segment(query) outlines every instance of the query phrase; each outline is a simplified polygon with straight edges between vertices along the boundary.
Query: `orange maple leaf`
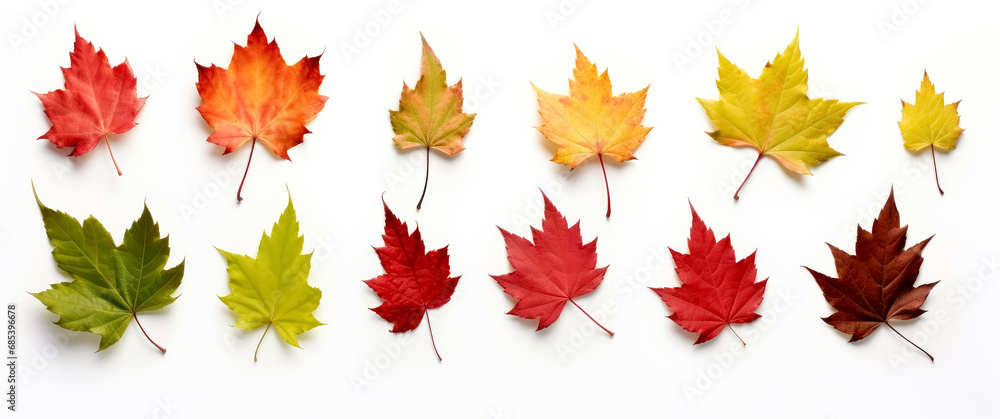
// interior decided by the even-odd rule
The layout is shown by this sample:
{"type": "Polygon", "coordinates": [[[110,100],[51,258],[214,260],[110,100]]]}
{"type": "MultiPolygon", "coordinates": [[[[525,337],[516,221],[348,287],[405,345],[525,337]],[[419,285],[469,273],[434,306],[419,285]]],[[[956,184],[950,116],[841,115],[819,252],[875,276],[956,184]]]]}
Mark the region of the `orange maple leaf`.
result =
{"type": "Polygon", "coordinates": [[[606,216],[610,218],[611,212],[610,192],[603,157],[608,156],[620,162],[635,159],[632,151],[641,143],[652,128],[640,125],[645,113],[644,103],[649,85],[639,91],[612,96],[612,86],[607,70],[598,76],[597,67],[576,47],[576,66],[570,84],[570,96],[547,93],[532,84],[538,96],[539,111],[544,123],[536,128],[549,140],[560,147],[551,161],[575,168],[583,161],[596,154],[600,162],[606,185],[608,207],[606,216]]]}
{"type": "MultiPolygon", "coordinates": [[[[290,161],[287,150],[303,142],[303,135],[310,132],[304,124],[316,117],[328,98],[317,92],[324,78],[319,69],[319,56],[303,58],[291,66],[286,64],[275,41],[269,42],[258,20],[249,36],[245,48],[235,44],[232,59],[228,70],[217,66],[205,67],[197,64],[199,79],[196,85],[203,102],[197,109],[214,130],[207,141],[226,147],[223,155],[231,152],[251,140],[250,160],[257,140],[261,141],[278,156],[290,161]]],[[[238,201],[242,201],[241,192],[250,164],[249,160],[237,194],[238,201]]]]}

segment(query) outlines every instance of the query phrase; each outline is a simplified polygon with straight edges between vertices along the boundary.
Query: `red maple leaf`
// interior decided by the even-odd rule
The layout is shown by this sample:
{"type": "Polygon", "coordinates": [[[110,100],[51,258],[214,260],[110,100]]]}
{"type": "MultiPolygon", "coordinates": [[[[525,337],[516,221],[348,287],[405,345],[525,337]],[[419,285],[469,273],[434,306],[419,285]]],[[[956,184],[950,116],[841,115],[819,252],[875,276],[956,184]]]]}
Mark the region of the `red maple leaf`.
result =
{"type": "Polygon", "coordinates": [[[394,323],[391,332],[400,333],[415,329],[426,315],[433,348],[441,361],[435,344],[427,310],[440,307],[449,301],[461,276],[450,277],[448,246],[438,249],[426,252],[418,227],[409,235],[407,225],[397,218],[383,201],[385,216],[385,232],[382,236],[385,246],[374,248],[386,273],[375,278],[364,281],[385,302],[372,310],[387,321],[394,323]]]}
{"type": "Polygon", "coordinates": [[[695,345],[711,340],[727,325],[732,331],[732,323],[749,323],[760,317],[755,311],[762,301],[767,279],[756,283],[755,251],[737,263],[729,235],[718,241],[691,205],[693,219],[688,245],[689,255],[670,249],[682,286],[673,288],[651,288],[673,312],[668,317],[686,330],[700,334],[695,345]]]}
{"type": "Polygon", "coordinates": [[[858,341],[868,336],[883,323],[905,340],[922,351],[933,361],[933,357],[900,333],[887,321],[914,319],[925,312],[921,307],[936,282],[914,287],[923,259],[921,253],[931,238],[926,239],[905,250],[907,226],[900,227],[900,219],[894,200],[894,195],[891,190],[887,202],[873,223],[871,233],[859,227],[854,256],[828,243],[834,258],[838,277],[831,277],[806,267],[822,290],[827,301],[837,311],[823,320],[839,331],[852,335],[850,342],[858,341]]]}
{"type": "Polygon", "coordinates": [[[557,320],[566,303],[570,302],[610,335],[615,335],[599,323],[572,299],[592,292],[603,280],[607,267],[596,268],[596,239],[583,245],[579,222],[568,228],[567,220],[542,192],[545,207],[541,230],[531,227],[532,241],[499,228],[505,241],[509,262],[515,270],[508,274],[490,276],[503,287],[505,292],[518,301],[508,314],[528,319],[539,319],[538,330],[546,328],[557,320]]]}
{"type": "MultiPolygon", "coordinates": [[[[95,49],[94,45],[81,37],[75,28],[74,51],[70,53],[70,66],[62,69],[65,80],[65,88],[43,94],[34,93],[44,104],[44,112],[52,124],[51,128],[39,138],[48,140],[60,148],[75,147],[70,156],[77,157],[90,151],[104,138],[111,153],[108,135],[127,132],[137,124],[133,121],[146,99],[137,97],[137,81],[127,60],[112,68],[104,51],[95,49]]],[[[112,159],[119,175],[123,174],[111,154],[112,159]]]]}

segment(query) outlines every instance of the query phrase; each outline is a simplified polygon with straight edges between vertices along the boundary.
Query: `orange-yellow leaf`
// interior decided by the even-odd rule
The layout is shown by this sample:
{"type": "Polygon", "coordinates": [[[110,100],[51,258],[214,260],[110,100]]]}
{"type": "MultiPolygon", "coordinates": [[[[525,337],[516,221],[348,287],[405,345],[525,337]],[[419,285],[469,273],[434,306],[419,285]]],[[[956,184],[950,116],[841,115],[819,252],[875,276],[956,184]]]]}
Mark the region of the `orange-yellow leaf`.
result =
{"type": "Polygon", "coordinates": [[[207,67],[198,65],[199,79],[196,85],[203,104],[197,108],[206,121],[214,130],[208,141],[225,147],[225,154],[233,151],[251,139],[264,143],[278,156],[289,160],[287,150],[301,143],[305,134],[310,132],[305,126],[324,106],[327,97],[318,94],[318,89],[324,77],[319,70],[319,56],[303,58],[291,66],[286,64],[275,41],[269,42],[258,21],[249,36],[245,48],[235,44],[232,60],[228,70],[214,65],[207,67]]]}
{"type": "Polygon", "coordinates": [[[598,76],[597,67],[576,47],[576,66],[570,84],[570,96],[549,93],[533,85],[538,97],[539,111],[544,123],[537,128],[546,138],[559,146],[553,161],[574,168],[591,156],[602,155],[611,157],[621,162],[634,159],[632,152],[645,138],[651,128],[640,125],[645,113],[644,104],[648,86],[639,91],[612,96],[612,86],[607,70],[598,76]]]}
{"type": "Polygon", "coordinates": [[[596,66],[576,47],[576,66],[569,84],[570,96],[549,93],[532,84],[538,97],[539,111],[544,124],[536,128],[550,141],[560,146],[551,161],[575,168],[586,159],[596,155],[601,163],[606,185],[608,204],[607,217],[611,215],[610,193],[603,158],[608,156],[620,162],[635,159],[633,151],[645,138],[651,128],[641,125],[645,112],[644,104],[649,85],[639,91],[613,96],[611,82],[607,70],[599,75],[596,66]]]}

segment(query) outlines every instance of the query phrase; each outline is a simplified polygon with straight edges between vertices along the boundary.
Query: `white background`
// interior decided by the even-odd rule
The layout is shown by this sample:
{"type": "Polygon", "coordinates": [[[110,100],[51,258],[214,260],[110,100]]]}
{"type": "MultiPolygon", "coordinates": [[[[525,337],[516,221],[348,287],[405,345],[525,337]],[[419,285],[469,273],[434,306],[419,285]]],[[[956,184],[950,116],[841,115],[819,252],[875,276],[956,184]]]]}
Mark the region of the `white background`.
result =
{"type": "Polygon", "coordinates": [[[986,417],[1000,414],[995,308],[1000,297],[996,220],[998,59],[995,3],[964,1],[775,1],[657,2],[619,1],[406,2],[388,14],[386,1],[166,1],[4,1],[0,15],[0,118],[4,125],[0,200],[0,271],[3,303],[18,303],[20,369],[19,417],[57,417],[96,411],[108,417],[453,417],[470,418],[711,416],[716,417],[986,417]],[[65,331],[50,323],[57,318],[29,295],[67,278],[56,269],[30,188],[33,180],[45,204],[81,218],[93,213],[118,239],[146,203],[171,241],[170,265],[187,260],[180,298],[167,309],[140,317],[146,329],[169,352],[161,356],[132,325],[118,344],[98,354],[96,335],[65,331]],[[791,41],[797,27],[810,78],[810,95],[867,102],[851,111],[829,143],[844,154],[814,169],[815,176],[792,176],[769,158],[761,162],[737,203],[730,196],[756,156],[752,150],[719,146],[703,133],[713,129],[695,97],[717,98],[715,46],[753,76],[791,41]],[[234,198],[249,148],[221,157],[221,147],[205,142],[210,130],[197,112],[196,63],[228,66],[234,41],[243,45],[258,13],[267,35],[276,38],[287,61],[322,53],[323,94],[331,97],[288,162],[257,149],[240,205],[234,198]],[[910,244],[934,234],[917,283],[941,280],[924,305],[929,314],[896,327],[938,358],[933,364],[885,327],[857,344],[819,320],[833,312],[802,265],[833,274],[835,264],[824,242],[853,250],[856,223],[868,227],[894,184],[903,223],[911,224],[910,244]],[[573,42],[611,76],[616,94],[650,86],[645,124],[655,127],[635,153],[639,160],[608,166],[615,213],[607,220],[600,166],[591,160],[573,172],[549,161],[555,149],[533,128],[540,123],[530,81],[549,92],[565,94],[574,63],[573,42]],[[252,254],[287,202],[286,185],[292,194],[308,250],[316,250],[309,281],[324,292],[315,317],[328,324],[301,335],[302,351],[267,335],[256,364],[251,358],[261,332],[232,329],[234,316],[216,297],[229,293],[224,260],[212,247],[252,254]],[[488,275],[510,271],[497,225],[525,235],[539,219],[540,186],[571,221],[581,219],[585,241],[598,236],[599,264],[611,266],[601,287],[578,302],[617,334],[609,339],[572,306],[547,330],[535,333],[536,323],[504,314],[515,304],[488,275]],[[738,340],[727,331],[703,346],[665,317],[670,311],[647,287],[679,284],[665,247],[685,251],[690,221],[688,199],[720,236],[730,232],[739,258],[757,249],[759,276],[770,278],[757,323],[735,326],[750,344],[733,355],[738,340]],[[76,160],[38,138],[50,126],[33,94],[61,88],[75,25],[116,63],[127,57],[149,98],[133,130],[111,140],[124,176],[117,177],[103,144],[76,160]],[[429,249],[450,244],[452,270],[463,277],[451,302],[433,312],[435,333],[444,361],[436,361],[425,326],[401,336],[369,309],[381,302],[362,281],[383,272],[370,246],[382,244],[381,192],[393,210],[411,225],[418,221],[429,249]],[[402,83],[417,81],[420,55],[419,30],[429,39],[453,82],[464,77],[467,111],[478,112],[463,153],[452,159],[433,154],[428,196],[419,214],[414,209],[423,181],[423,152],[395,150],[387,110],[396,108],[402,83]],[[900,99],[911,101],[925,69],[949,102],[961,99],[962,135],[956,150],[938,157],[945,196],[935,189],[929,154],[907,153],[899,133],[900,99]]]}

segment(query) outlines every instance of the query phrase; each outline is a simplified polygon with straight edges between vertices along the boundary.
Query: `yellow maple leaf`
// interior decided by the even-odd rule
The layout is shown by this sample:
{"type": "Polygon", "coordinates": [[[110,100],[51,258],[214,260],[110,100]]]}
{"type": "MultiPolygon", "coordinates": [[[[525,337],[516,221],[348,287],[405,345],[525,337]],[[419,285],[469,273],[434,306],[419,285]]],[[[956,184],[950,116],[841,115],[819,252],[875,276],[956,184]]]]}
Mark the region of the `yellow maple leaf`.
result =
{"type": "Polygon", "coordinates": [[[958,102],[946,105],[944,99],[944,93],[937,93],[925,70],[920,88],[916,93],[914,104],[903,102],[902,107],[902,117],[899,124],[906,148],[915,151],[919,151],[930,145],[936,181],[939,192],[943,195],[938,176],[936,164],[935,147],[950,150],[954,149],[957,140],[964,130],[959,127],[960,117],[957,112],[958,102]]]}
{"type": "MultiPolygon", "coordinates": [[[[840,126],[847,111],[862,102],[843,102],[833,99],[810,99],[807,95],[808,76],[799,48],[799,38],[797,32],[794,39],[785,50],[766,65],[757,79],[750,78],[747,73],[732,63],[718,51],[719,66],[717,86],[720,94],[719,100],[697,98],[718,130],[708,133],[717,142],[730,147],[753,147],[760,153],[747,178],[765,154],[774,157],[785,169],[801,174],[811,174],[809,168],[841,154],[829,146],[826,139],[840,126]]],[[[739,199],[739,193],[746,181],[734,193],[734,199],[739,199]]]]}
{"type": "Polygon", "coordinates": [[[536,128],[550,141],[560,146],[551,161],[575,168],[583,161],[596,155],[600,161],[606,185],[608,205],[607,218],[611,215],[610,192],[603,157],[608,156],[620,162],[635,159],[632,151],[641,143],[652,128],[640,125],[645,113],[644,103],[649,85],[639,91],[612,96],[612,86],[607,70],[598,76],[597,68],[576,46],[576,67],[569,82],[570,96],[559,95],[546,92],[532,84],[538,97],[539,111],[544,123],[536,128]]]}
{"type": "Polygon", "coordinates": [[[462,79],[451,86],[447,85],[445,69],[421,33],[422,46],[421,76],[412,89],[404,83],[397,112],[390,109],[390,119],[395,135],[393,142],[400,150],[423,145],[427,152],[427,165],[424,188],[416,209],[420,209],[426,192],[429,175],[430,149],[437,149],[448,155],[454,155],[464,150],[463,139],[471,127],[476,114],[462,113],[463,99],[462,79]]]}

